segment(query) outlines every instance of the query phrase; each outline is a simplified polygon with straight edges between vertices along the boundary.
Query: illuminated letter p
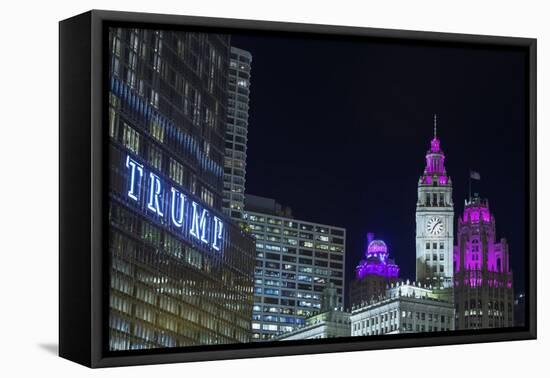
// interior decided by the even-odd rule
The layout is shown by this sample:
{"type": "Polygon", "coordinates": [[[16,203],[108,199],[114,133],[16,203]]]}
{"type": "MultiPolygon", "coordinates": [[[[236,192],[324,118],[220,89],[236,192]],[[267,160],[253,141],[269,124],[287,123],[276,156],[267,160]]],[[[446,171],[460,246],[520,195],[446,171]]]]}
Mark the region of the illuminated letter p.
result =
{"type": "Polygon", "coordinates": [[[214,218],[214,232],[212,246],[215,250],[219,251],[220,249],[221,242],[223,237],[223,226],[224,226],[222,222],[219,218],[215,217],[214,218]]]}

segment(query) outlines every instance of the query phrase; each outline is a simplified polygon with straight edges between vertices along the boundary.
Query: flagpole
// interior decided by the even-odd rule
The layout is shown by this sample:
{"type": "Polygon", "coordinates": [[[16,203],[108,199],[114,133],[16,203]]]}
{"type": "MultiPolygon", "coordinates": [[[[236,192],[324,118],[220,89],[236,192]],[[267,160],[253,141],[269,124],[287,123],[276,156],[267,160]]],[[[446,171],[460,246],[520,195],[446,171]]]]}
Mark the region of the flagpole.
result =
{"type": "MultiPolygon", "coordinates": [[[[479,181],[480,180],[480,176],[479,172],[470,170],[469,179],[469,193],[470,201],[472,201],[471,186],[472,179],[479,181]]],[[[475,193],[473,194],[477,195],[479,194],[475,193]]]]}
{"type": "Polygon", "coordinates": [[[470,169],[469,176],[469,198],[470,202],[472,201],[471,196],[471,186],[472,176],[471,178],[472,174],[470,169]]]}

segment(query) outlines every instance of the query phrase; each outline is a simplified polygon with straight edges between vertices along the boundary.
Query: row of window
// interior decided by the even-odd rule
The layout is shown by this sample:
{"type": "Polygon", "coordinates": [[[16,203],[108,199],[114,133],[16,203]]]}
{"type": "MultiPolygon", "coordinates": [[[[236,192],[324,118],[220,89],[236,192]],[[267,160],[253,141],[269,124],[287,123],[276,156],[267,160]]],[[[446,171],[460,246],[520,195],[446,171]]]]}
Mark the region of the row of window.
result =
{"type": "MultiPolygon", "coordinates": [[[[434,265],[430,265],[426,266],[427,273],[434,274],[434,275],[438,273],[443,273],[445,272],[445,268],[444,265],[438,265],[432,264],[434,265]]],[[[437,277],[432,277],[435,278],[439,278],[437,277]]]]}
{"type": "Polygon", "coordinates": [[[324,252],[318,250],[314,251],[309,249],[299,249],[292,247],[288,247],[270,244],[267,244],[256,242],[256,247],[257,253],[261,254],[261,257],[276,260],[281,260],[281,255],[283,261],[292,262],[296,262],[295,255],[306,257],[313,257],[327,260],[329,259],[335,261],[343,261],[343,256],[336,247],[332,253],[324,252]],[[262,249],[270,252],[262,252],[262,249]]]}
{"type": "MultiPolygon", "coordinates": [[[[286,262],[282,264],[278,262],[275,262],[267,260],[263,261],[263,254],[258,252],[257,256],[256,267],[265,267],[269,269],[280,269],[288,271],[296,271],[297,267],[296,263],[291,264],[286,262]]],[[[343,264],[335,262],[328,262],[324,260],[315,260],[314,263],[312,259],[304,258],[301,257],[297,259],[297,263],[299,264],[318,267],[335,269],[341,272],[343,269],[343,264]]],[[[332,274],[335,276],[341,276],[338,274],[332,274]]],[[[290,258],[285,259],[289,260],[290,258]]]]}
{"type": "MultiPolygon", "coordinates": [[[[438,243],[436,242],[426,242],[426,250],[431,249],[438,249],[438,243]]],[[[444,249],[445,247],[445,246],[444,242],[439,242],[439,249],[444,249]]]]}
{"type": "MultiPolygon", "coordinates": [[[[306,283],[301,283],[293,281],[285,281],[266,279],[255,279],[256,286],[261,285],[273,287],[277,287],[291,289],[295,289],[322,292],[326,284],[325,279],[319,279],[317,282],[322,285],[314,285],[306,283]]],[[[331,278],[330,282],[332,282],[336,285],[341,286],[343,281],[339,280],[332,280],[331,278]]],[[[338,287],[337,291],[340,291],[339,294],[341,294],[341,290],[338,287]]]]}
{"type": "Polygon", "coordinates": [[[353,322],[353,330],[363,329],[367,327],[376,325],[381,324],[388,321],[393,322],[397,321],[400,317],[403,319],[414,319],[417,321],[422,321],[448,323],[450,322],[451,318],[442,314],[430,313],[423,312],[417,311],[416,312],[403,310],[401,311],[393,310],[389,312],[364,319],[358,322],[353,322]]]}
{"type": "MultiPolygon", "coordinates": [[[[342,272],[332,270],[308,266],[299,266],[297,271],[301,273],[307,273],[316,275],[320,276],[333,277],[342,277],[342,272]]],[[[282,279],[292,280],[296,280],[296,274],[289,272],[282,272],[277,270],[263,269],[256,268],[255,273],[255,277],[263,276],[267,277],[284,278],[282,279]]]]}
{"type": "MultiPolygon", "coordinates": [[[[305,248],[314,248],[321,251],[340,252],[340,253],[344,251],[344,248],[338,245],[314,244],[310,242],[306,242],[300,241],[300,243],[295,243],[288,240],[288,246],[268,243],[261,241],[256,243],[256,250],[263,250],[281,252],[296,254],[296,248],[292,248],[299,246],[305,248]]],[[[307,251],[305,254],[312,252],[305,249],[300,249],[300,252],[307,251]]],[[[254,235],[256,238],[256,240],[263,240],[256,237],[258,235],[254,235]]]]}
{"type": "MultiPolygon", "coordinates": [[[[281,243],[294,246],[298,246],[309,248],[316,248],[322,250],[342,250],[342,247],[316,242],[311,241],[307,240],[301,240],[295,239],[299,236],[294,236],[296,238],[289,237],[283,237],[271,235],[269,234],[259,233],[256,231],[254,226],[251,226],[251,230],[253,230],[254,237],[258,240],[264,240],[272,242],[281,243]]],[[[343,240],[339,238],[333,238],[332,244],[343,245],[343,240]]],[[[311,239],[301,234],[299,237],[303,239],[311,239]]],[[[320,240],[324,242],[329,243],[329,240],[320,240]]],[[[320,235],[319,239],[322,237],[320,235]]]]}
{"type": "Polygon", "coordinates": [[[306,308],[297,308],[294,306],[290,307],[289,305],[282,303],[289,300],[285,299],[281,299],[279,304],[267,304],[259,302],[255,303],[253,307],[253,313],[274,314],[280,314],[287,315],[298,316],[296,322],[305,322],[304,319],[318,313],[318,311],[306,308]]]}
{"type": "Polygon", "coordinates": [[[291,220],[284,220],[277,218],[267,217],[263,215],[249,214],[247,216],[247,220],[252,223],[265,223],[275,225],[283,226],[286,228],[303,230],[308,231],[312,231],[318,233],[328,234],[340,236],[344,236],[345,231],[341,229],[331,228],[323,226],[309,224],[305,223],[301,223],[291,220]]]}
{"type": "MultiPolygon", "coordinates": [[[[308,265],[312,265],[328,267],[328,261],[317,260],[319,259],[328,260],[329,257],[328,254],[316,252],[315,255],[315,264],[312,263],[312,259],[307,257],[313,257],[313,252],[305,250],[303,251],[307,253],[301,253],[300,256],[308,256],[306,257],[298,257],[290,255],[282,255],[278,253],[268,252],[264,252],[266,253],[260,251],[256,253],[257,258],[262,259],[267,259],[277,261],[281,261],[293,263],[298,263],[308,265]]],[[[331,255],[330,267],[336,269],[342,269],[343,267],[342,263],[338,263],[343,259],[342,255],[331,255]]]]}
{"type": "Polygon", "coordinates": [[[445,194],[443,193],[426,193],[424,202],[426,206],[439,207],[444,207],[449,205],[445,199],[445,194]]]}
{"type": "MultiPolygon", "coordinates": [[[[331,237],[324,233],[314,234],[309,232],[299,231],[295,229],[287,228],[283,228],[275,226],[265,225],[252,223],[250,226],[251,230],[255,231],[256,234],[260,235],[265,233],[268,234],[274,234],[272,235],[264,235],[267,237],[277,237],[280,235],[288,236],[302,239],[313,240],[342,245],[344,244],[344,239],[340,237],[331,236],[331,237]]],[[[279,239],[273,239],[276,240],[281,240],[279,239]]]]}
{"type": "MultiPolygon", "coordinates": [[[[433,254],[427,253],[426,256],[426,260],[429,261],[431,260],[432,261],[436,262],[438,259],[437,253],[436,255],[435,253],[433,254]]],[[[445,257],[445,255],[441,253],[442,254],[439,254],[439,261],[444,261],[445,257]]]]}
{"type": "Polygon", "coordinates": [[[320,295],[314,292],[303,292],[291,290],[279,289],[275,289],[267,287],[255,287],[254,292],[259,295],[263,294],[266,295],[271,295],[281,297],[291,298],[306,299],[310,299],[320,301],[320,295]]]}
{"type": "Polygon", "coordinates": [[[304,320],[300,318],[291,317],[287,316],[281,316],[268,315],[254,314],[252,318],[253,321],[259,321],[275,323],[291,324],[295,324],[300,325],[304,324],[304,320]]]}

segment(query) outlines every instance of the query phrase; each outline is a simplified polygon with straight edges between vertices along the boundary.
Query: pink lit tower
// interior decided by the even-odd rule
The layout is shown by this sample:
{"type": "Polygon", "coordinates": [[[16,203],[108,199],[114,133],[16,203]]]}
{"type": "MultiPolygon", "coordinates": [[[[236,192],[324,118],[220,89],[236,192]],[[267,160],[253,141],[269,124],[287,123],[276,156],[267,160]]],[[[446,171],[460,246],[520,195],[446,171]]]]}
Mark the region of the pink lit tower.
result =
{"type": "Polygon", "coordinates": [[[513,326],[513,276],[509,263],[509,251],[506,239],[502,238],[497,242],[496,237],[495,219],[490,211],[488,201],[475,196],[465,201],[465,207],[463,215],[458,219],[457,236],[457,244],[454,248],[454,268],[456,320],[455,329],[501,328],[513,326]]]}
{"type": "Polygon", "coordinates": [[[367,233],[367,246],[364,257],[356,268],[356,278],[351,282],[350,289],[350,302],[351,306],[358,306],[385,295],[387,286],[398,281],[399,268],[389,256],[389,251],[385,242],[379,239],[375,239],[373,233],[367,233]]]}
{"type": "Polygon", "coordinates": [[[452,196],[452,182],[445,169],[445,155],[440,145],[440,141],[437,135],[437,116],[434,115],[434,131],[433,138],[430,143],[430,147],[426,154],[426,164],[423,173],[418,180],[418,196],[416,208],[416,281],[439,291],[446,300],[452,301],[453,274],[454,216],[454,208],[452,196]]]}

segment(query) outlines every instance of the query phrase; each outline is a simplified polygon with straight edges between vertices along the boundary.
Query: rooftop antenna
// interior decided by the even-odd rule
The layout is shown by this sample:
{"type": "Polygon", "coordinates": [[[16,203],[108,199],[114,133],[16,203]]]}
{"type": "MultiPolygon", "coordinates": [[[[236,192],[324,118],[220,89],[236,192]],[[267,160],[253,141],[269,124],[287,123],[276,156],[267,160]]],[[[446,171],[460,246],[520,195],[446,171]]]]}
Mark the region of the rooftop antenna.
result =
{"type": "Polygon", "coordinates": [[[434,114],[434,138],[437,138],[437,114],[434,114]]]}

